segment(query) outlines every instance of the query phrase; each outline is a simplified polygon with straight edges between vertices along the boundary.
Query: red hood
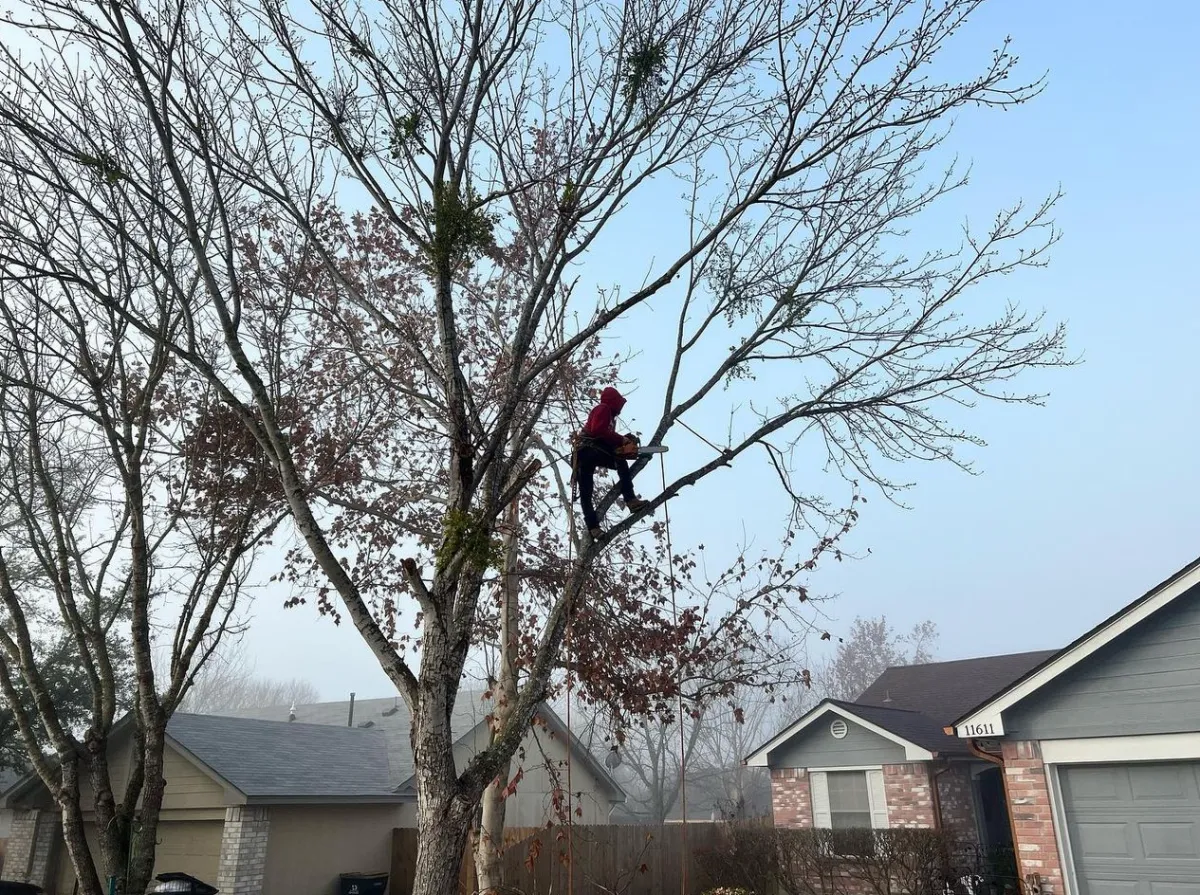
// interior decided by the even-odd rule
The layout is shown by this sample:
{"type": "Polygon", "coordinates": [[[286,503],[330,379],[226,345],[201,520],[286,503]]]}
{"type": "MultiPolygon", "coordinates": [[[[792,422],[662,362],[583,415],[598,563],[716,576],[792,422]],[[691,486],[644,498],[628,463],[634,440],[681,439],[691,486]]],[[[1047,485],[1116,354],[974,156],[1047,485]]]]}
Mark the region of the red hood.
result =
{"type": "Polygon", "coordinates": [[[600,398],[600,403],[610,408],[615,415],[620,413],[627,402],[615,387],[607,387],[602,390],[600,398]]]}

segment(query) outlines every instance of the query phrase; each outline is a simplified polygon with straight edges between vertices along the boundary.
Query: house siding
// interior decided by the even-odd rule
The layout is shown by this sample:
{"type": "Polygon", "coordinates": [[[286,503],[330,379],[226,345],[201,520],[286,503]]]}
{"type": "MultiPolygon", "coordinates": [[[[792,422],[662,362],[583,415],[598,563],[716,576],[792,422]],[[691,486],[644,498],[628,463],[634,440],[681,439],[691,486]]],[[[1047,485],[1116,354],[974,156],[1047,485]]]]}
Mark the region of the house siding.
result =
{"type": "Polygon", "coordinates": [[[339,874],[353,872],[385,872],[389,871],[393,829],[400,825],[400,805],[378,806],[279,806],[271,809],[269,837],[266,844],[264,878],[254,895],[299,895],[336,892],[339,874]]]}
{"type": "Polygon", "coordinates": [[[827,715],[772,752],[767,759],[771,768],[796,768],[847,767],[901,763],[906,760],[903,747],[847,719],[847,735],[841,739],[834,738],[829,729],[834,715],[827,715]]]}
{"type": "MultiPolygon", "coordinates": [[[[521,779],[512,795],[506,801],[505,824],[511,827],[539,827],[556,818],[553,802],[554,790],[559,786],[566,788],[569,749],[564,738],[543,727],[535,726],[525,737],[510,765],[510,777],[520,771],[521,779]]],[[[609,823],[613,803],[596,775],[592,773],[577,752],[571,765],[571,791],[574,795],[575,823],[592,825],[609,823]]],[[[474,754],[489,747],[490,735],[486,725],[479,725],[454,746],[456,767],[465,768],[474,754]]]]}
{"type": "Polygon", "coordinates": [[[1120,637],[1004,714],[1005,736],[1012,741],[1190,732],[1200,729],[1200,585],[1176,599],[1174,603],[1120,637]]]}

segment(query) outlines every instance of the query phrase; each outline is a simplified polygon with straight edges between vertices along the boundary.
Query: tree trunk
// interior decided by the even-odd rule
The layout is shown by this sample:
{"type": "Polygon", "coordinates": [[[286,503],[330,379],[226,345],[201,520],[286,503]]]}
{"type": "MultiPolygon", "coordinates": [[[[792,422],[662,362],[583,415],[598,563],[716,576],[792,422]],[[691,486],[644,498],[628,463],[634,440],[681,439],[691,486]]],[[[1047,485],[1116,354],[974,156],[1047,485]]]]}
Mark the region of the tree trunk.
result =
{"type": "Polygon", "coordinates": [[[418,843],[412,895],[445,895],[460,891],[459,879],[468,838],[472,813],[470,805],[453,798],[441,805],[418,805],[418,843]]]}
{"type": "Polygon", "coordinates": [[[78,881],[79,895],[105,895],[86,839],[80,801],[78,756],[64,757],[60,764],[61,784],[57,797],[61,813],[64,842],[78,881]]]}
{"type": "MultiPolygon", "coordinates": [[[[518,501],[514,500],[509,508],[506,530],[503,535],[505,563],[500,592],[500,656],[499,679],[494,692],[495,706],[492,742],[507,723],[517,696],[517,654],[519,619],[519,526],[520,518],[518,501]]],[[[509,759],[483,794],[479,825],[476,835],[474,853],[479,892],[483,895],[499,895],[504,884],[502,856],[506,813],[506,791],[510,782],[511,764],[509,759]]]]}
{"type": "Polygon", "coordinates": [[[451,710],[461,671],[461,664],[455,668],[450,643],[439,619],[425,619],[420,696],[413,708],[412,747],[416,774],[418,840],[413,895],[445,895],[459,890],[458,880],[472,820],[478,805],[479,792],[466,795],[460,789],[453,748],[453,736],[450,720],[451,710]]]}
{"type": "Polygon", "coordinates": [[[152,880],[157,840],[157,831],[166,784],[164,774],[165,722],[160,722],[146,732],[143,755],[143,780],[141,790],[141,802],[137,820],[127,839],[130,851],[127,860],[128,867],[125,892],[129,895],[139,895],[147,890],[152,880]]]}

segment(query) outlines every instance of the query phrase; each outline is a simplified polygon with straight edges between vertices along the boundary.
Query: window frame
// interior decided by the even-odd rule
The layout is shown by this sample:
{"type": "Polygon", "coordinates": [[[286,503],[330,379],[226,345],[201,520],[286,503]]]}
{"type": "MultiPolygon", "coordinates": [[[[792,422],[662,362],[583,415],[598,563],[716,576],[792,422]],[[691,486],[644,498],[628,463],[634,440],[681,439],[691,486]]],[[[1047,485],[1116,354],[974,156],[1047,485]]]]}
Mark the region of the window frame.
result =
{"type": "Polygon", "coordinates": [[[886,798],[882,765],[859,766],[810,768],[807,773],[809,780],[810,799],[813,827],[820,829],[833,829],[831,805],[829,799],[828,774],[860,772],[866,777],[868,800],[871,823],[870,830],[890,829],[890,819],[886,798]]]}

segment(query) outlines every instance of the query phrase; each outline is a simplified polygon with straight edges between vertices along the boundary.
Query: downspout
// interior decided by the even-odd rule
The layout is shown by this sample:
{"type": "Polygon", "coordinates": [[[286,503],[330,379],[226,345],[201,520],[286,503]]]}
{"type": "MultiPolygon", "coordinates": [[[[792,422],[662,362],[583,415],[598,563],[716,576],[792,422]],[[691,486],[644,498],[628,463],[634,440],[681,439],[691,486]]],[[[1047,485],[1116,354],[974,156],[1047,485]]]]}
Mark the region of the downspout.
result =
{"type": "MultiPolygon", "coordinates": [[[[938,785],[938,778],[949,769],[949,763],[947,762],[946,766],[938,770],[934,771],[931,775],[931,790],[934,825],[934,829],[939,832],[943,830],[943,822],[941,801],[938,785]]],[[[933,764],[931,761],[931,768],[933,764]]]]}

